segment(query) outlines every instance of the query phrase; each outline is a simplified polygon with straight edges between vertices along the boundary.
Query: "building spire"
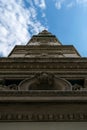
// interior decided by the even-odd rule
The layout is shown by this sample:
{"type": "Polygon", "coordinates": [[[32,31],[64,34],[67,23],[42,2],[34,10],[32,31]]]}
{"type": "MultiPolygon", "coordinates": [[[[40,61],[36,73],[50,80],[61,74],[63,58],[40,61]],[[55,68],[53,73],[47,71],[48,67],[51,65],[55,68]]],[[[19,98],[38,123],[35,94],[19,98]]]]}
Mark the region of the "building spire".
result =
{"type": "Polygon", "coordinates": [[[43,30],[43,31],[37,34],[38,35],[33,35],[32,37],[27,44],[28,45],[61,45],[60,41],[56,38],[56,36],[46,30],[43,30]]]}

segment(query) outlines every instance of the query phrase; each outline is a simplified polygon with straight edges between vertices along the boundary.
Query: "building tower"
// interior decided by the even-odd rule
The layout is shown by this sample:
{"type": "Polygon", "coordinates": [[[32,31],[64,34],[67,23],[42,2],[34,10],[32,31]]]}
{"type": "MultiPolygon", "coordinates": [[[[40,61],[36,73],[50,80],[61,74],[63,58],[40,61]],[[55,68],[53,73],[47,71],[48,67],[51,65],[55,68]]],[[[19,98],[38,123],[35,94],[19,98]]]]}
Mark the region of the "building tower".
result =
{"type": "Polygon", "coordinates": [[[87,58],[82,58],[75,48],[71,45],[62,45],[62,44],[56,37],[56,36],[50,33],[46,30],[43,30],[42,32],[37,35],[32,36],[32,37],[27,44],[28,45],[19,45],[15,46],[11,53],[10,53],[8,57],[4,58],[0,58],[0,121],[3,122],[59,122],[83,122],[87,121],[87,58]]]}

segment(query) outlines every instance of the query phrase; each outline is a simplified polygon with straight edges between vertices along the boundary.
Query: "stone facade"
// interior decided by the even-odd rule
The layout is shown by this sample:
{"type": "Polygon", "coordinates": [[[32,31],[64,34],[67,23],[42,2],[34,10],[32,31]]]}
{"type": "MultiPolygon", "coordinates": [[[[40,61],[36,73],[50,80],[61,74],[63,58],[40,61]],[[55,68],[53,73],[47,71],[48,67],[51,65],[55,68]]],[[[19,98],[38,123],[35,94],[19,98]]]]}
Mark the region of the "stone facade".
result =
{"type": "Polygon", "coordinates": [[[82,58],[74,47],[75,46],[69,45],[62,45],[60,41],[56,38],[56,36],[52,34],[45,30],[38,34],[39,35],[34,35],[26,45],[15,46],[15,47],[9,55],[8,57],[4,58],[0,58],[0,120],[1,122],[8,121],[40,121],[38,122],[48,121],[52,122],[65,121],[87,121],[87,58],[82,58]]]}

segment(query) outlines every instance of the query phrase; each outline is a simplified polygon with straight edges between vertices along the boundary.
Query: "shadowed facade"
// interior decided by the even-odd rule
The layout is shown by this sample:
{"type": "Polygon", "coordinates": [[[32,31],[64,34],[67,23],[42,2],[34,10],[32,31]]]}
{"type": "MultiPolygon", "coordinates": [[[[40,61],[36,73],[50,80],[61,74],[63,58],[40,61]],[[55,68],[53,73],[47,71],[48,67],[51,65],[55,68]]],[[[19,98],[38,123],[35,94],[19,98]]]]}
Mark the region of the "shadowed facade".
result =
{"type": "Polygon", "coordinates": [[[9,55],[9,56],[4,58],[0,58],[0,120],[1,122],[8,121],[15,121],[30,121],[28,122],[35,121],[41,122],[47,121],[45,122],[72,121],[87,121],[87,58],[82,58],[73,45],[62,45],[62,44],[56,37],[56,36],[50,33],[46,30],[43,30],[42,32],[37,35],[32,36],[32,37],[27,44],[28,45],[20,45],[15,46],[15,47],[9,55]]]}

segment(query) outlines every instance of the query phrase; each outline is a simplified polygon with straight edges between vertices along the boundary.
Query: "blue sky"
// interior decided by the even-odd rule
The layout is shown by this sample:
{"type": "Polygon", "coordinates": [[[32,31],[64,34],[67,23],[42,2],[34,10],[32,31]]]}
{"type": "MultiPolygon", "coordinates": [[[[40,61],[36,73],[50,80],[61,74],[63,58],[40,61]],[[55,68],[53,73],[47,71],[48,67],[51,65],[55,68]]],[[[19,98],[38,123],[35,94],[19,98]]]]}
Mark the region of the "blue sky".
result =
{"type": "Polygon", "coordinates": [[[15,45],[25,45],[31,37],[33,34],[37,34],[44,29],[46,29],[50,32],[56,35],[58,39],[62,42],[63,45],[74,45],[81,55],[81,56],[86,57],[87,57],[87,0],[0,0],[0,56],[6,56],[8,55],[15,45]]]}

